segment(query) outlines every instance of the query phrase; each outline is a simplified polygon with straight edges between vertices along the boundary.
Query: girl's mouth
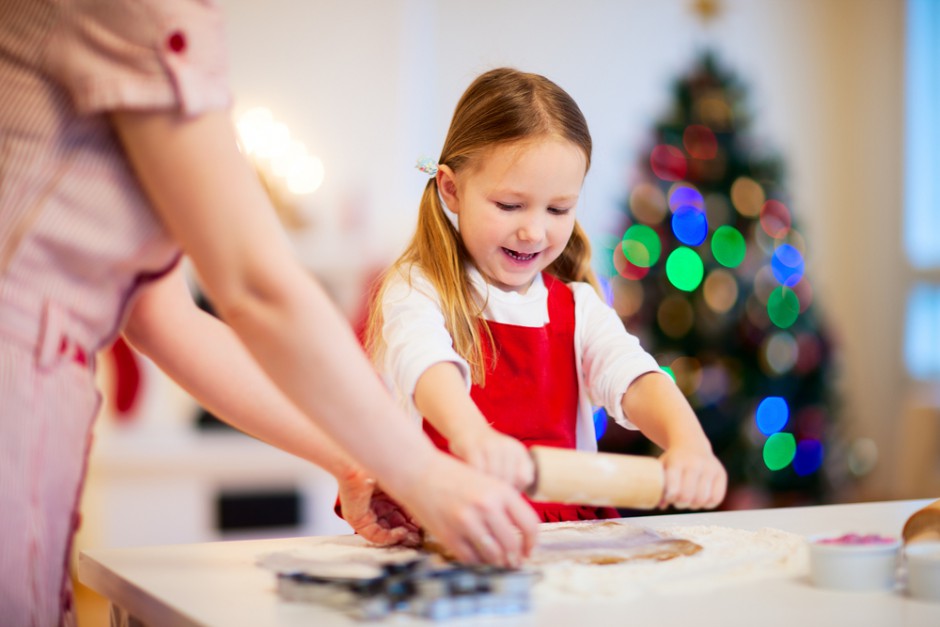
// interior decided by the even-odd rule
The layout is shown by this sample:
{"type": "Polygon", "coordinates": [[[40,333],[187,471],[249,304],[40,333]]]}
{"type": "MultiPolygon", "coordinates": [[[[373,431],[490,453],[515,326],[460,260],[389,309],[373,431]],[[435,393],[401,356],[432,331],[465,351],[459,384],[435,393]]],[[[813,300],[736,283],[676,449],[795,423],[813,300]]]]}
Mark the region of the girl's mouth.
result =
{"type": "Polygon", "coordinates": [[[511,258],[517,261],[524,262],[529,261],[534,258],[539,254],[537,253],[530,253],[526,254],[522,253],[503,247],[502,250],[511,258]]]}

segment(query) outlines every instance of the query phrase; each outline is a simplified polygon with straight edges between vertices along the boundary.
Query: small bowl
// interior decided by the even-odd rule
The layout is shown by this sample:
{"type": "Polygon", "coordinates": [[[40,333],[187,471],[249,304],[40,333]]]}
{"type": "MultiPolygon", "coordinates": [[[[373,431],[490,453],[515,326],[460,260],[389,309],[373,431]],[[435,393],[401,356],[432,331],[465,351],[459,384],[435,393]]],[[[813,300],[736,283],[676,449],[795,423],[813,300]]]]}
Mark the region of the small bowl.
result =
{"type": "Polygon", "coordinates": [[[808,538],[810,559],[810,579],[814,586],[833,589],[856,591],[890,590],[895,587],[898,559],[901,542],[896,538],[872,534],[844,533],[846,534],[821,534],[808,538]]]}
{"type": "Polygon", "coordinates": [[[910,596],[919,599],[940,602],[940,541],[929,541],[925,542],[916,542],[905,546],[904,554],[907,570],[907,591],[910,596]]]}

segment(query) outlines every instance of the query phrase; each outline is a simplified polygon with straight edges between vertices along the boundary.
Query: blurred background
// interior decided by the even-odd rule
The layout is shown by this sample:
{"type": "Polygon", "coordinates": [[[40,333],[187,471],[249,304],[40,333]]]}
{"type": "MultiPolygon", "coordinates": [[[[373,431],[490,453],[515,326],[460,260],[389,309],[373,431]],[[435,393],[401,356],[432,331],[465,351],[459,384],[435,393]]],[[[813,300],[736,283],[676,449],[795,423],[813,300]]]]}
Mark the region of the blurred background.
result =
{"type": "MultiPolygon", "coordinates": [[[[235,117],[246,153],[255,163],[306,266],[322,281],[354,325],[361,321],[368,282],[400,253],[412,230],[425,177],[413,167],[421,156],[437,157],[458,96],[478,73],[503,64],[546,75],[569,92],[583,109],[594,137],[593,159],[578,214],[595,247],[595,266],[617,311],[689,397],[732,478],[726,509],[940,496],[940,198],[936,174],[940,165],[940,2],[921,0],[492,0],[457,1],[220,0],[228,21],[235,117]]],[[[348,532],[331,511],[336,487],[328,475],[221,425],[143,359],[118,346],[101,360],[99,371],[108,402],[98,426],[83,504],[84,523],[75,549],[348,532]]],[[[603,450],[652,453],[645,442],[613,425],[599,412],[596,417],[603,450]]]]}

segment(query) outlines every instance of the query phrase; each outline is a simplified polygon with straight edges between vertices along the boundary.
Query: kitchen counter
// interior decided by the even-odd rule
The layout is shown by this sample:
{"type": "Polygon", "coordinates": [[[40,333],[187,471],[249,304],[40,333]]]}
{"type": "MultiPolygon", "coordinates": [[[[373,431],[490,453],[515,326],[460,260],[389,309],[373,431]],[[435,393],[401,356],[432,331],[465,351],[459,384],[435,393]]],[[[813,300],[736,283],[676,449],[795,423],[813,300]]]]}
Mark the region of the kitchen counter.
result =
{"type": "MultiPolygon", "coordinates": [[[[330,537],[315,537],[114,549],[86,550],[79,557],[79,580],[148,626],[183,625],[274,627],[309,625],[366,625],[320,605],[281,602],[275,590],[275,575],[255,565],[258,555],[301,547],[314,547],[330,537]]],[[[839,626],[940,626],[940,604],[908,598],[902,589],[880,592],[844,592],[815,588],[805,578],[764,580],[723,587],[706,592],[657,595],[620,602],[612,600],[584,601],[539,599],[529,613],[503,617],[473,617],[447,621],[456,625],[509,625],[576,627],[580,625],[676,625],[702,627],[731,625],[805,627],[814,625],[839,626]]],[[[898,536],[908,516],[934,499],[915,500],[724,512],[691,513],[634,518],[634,522],[654,529],[672,525],[715,525],[753,531],[767,526],[803,535],[842,529],[898,536]]],[[[400,614],[377,624],[430,625],[431,621],[400,614]]]]}

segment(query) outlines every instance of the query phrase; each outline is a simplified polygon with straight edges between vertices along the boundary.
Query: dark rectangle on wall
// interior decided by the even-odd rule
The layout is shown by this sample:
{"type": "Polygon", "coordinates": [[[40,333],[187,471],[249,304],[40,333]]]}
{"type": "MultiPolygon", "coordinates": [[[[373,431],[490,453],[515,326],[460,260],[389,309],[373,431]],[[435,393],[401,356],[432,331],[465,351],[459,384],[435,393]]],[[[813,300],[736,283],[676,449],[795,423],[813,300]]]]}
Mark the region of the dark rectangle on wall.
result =
{"type": "Polygon", "coordinates": [[[221,532],[269,528],[298,527],[302,525],[302,496],[298,490],[291,488],[266,491],[227,491],[219,493],[216,498],[216,528],[221,532]]]}

